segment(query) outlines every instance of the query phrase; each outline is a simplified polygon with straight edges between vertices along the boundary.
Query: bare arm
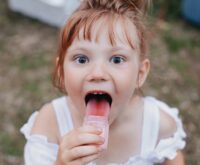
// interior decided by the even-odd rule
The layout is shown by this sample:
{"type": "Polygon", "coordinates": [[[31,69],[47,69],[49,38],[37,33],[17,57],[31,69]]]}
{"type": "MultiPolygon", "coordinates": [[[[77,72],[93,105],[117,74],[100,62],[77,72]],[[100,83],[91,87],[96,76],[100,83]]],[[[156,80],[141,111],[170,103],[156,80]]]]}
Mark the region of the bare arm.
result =
{"type": "Polygon", "coordinates": [[[180,150],[179,152],[178,150],[177,155],[173,160],[167,160],[162,164],[160,165],[185,165],[184,161],[184,157],[182,152],[180,150]]]}

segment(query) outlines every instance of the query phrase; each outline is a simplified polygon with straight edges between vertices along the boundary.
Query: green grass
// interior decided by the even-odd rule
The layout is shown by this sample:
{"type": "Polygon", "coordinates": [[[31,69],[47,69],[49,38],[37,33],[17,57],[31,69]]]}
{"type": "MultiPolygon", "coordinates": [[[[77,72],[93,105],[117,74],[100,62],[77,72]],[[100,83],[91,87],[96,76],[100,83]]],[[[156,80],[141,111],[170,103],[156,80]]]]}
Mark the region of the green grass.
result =
{"type": "Polygon", "coordinates": [[[187,43],[185,41],[175,37],[168,33],[169,34],[165,34],[164,36],[164,40],[167,46],[170,51],[170,52],[177,53],[179,51],[184,47],[185,47],[187,43]]]}
{"type": "Polygon", "coordinates": [[[162,17],[164,19],[169,21],[174,20],[180,18],[181,14],[181,0],[174,0],[176,1],[170,0],[169,1],[163,0],[155,0],[157,1],[152,1],[152,6],[151,11],[154,16],[158,17],[162,17]]]}
{"type": "Polygon", "coordinates": [[[39,83],[33,82],[26,82],[28,83],[24,84],[24,89],[26,92],[35,93],[39,91],[39,83]]]}
{"type": "Polygon", "coordinates": [[[3,154],[4,153],[5,155],[20,156],[21,156],[23,152],[23,148],[22,145],[23,147],[22,141],[20,141],[19,137],[10,135],[9,134],[5,132],[1,132],[0,137],[0,148],[3,154]]]}
{"type": "Polygon", "coordinates": [[[163,32],[163,39],[166,44],[166,45],[168,49],[171,53],[176,53],[183,49],[187,49],[191,51],[193,49],[197,47],[200,47],[200,38],[198,37],[194,38],[190,38],[186,37],[185,38],[180,36],[179,37],[174,34],[173,33],[172,29],[171,31],[167,31],[163,32]]]}
{"type": "Polygon", "coordinates": [[[4,42],[0,40],[0,54],[2,51],[2,54],[5,50],[5,43],[4,42]]]}
{"type": "Polygon", "coordinates": [[[14,62],[17,67],[19,67],[19,69],[23,71],[28,70],[36,69],[40,67],[48,66],[49,62],[45,59],[45,55],[47,54],[43,53],[36,53],[36,55],[35,55],[31,53],[31,54],[28,55],[24,55],[22,56],[14,62]]]}
{"type": "Polygon", "coordinates": [[[189,65],[185,59],[177,58],[175,58],[171,57],[170,60],[169,65],[170,63],[170,67],[171,66],[180,73],[183,73],[188,71],[189,65]]]}

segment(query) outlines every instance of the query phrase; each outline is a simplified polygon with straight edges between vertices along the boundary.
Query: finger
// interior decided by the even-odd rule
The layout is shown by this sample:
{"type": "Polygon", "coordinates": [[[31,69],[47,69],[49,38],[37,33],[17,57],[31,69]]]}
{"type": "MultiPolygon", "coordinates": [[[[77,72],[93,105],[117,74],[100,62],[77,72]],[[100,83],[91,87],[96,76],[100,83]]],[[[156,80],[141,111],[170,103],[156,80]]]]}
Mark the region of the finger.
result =
{"type": "Polygon", "coordinates": [[[101,130],[99,128],[92,126],[84,126],[77,129],[75,129],[71,131],[64,136],[63,137],[61,141],[60,147],[64,150],[66,149],[70,149],[79,145],[82,145],[91,143],[102,144],[104,143],[104,139],[97,134],[101,134],[101,130]]]}
{"type": "Polygon", "coordinates": [[[100,145],[104,143],[105,139],[104,141],[104,138],[98,135],[92,134],[88,134],[84,133],[86,134],[80,134],[75,137],[68,139],[68,141],[66,141],[66,146],[64,147],[67,147],[69,149],[73,148],[77,146],[87,145],[92,144],[100,145]]]}
{"type": "Polygon", "coordinates": [[[94,145],[90,145],[88,146],[84,146],[76,147],[72,149],[68,152],[68,159],[71,160],[75,160],[80,158],[85,157],[96,154],[100,153],[102,150],[101,148],[94,145]]]}
{"type": "Polygon", "coordinates": [[[80,133],[86,133],[97,134],[98,135],[102,133],[102,129],[99,127],[91,125],[85,125],[81,127],[76,130],[80,133]]]}
{"type": "Polygon", "coordinates": [[[84,165],[89,163],[97,159],[100,155],[99,153],[96,154],[84,157],[81,158],[76,160],[74,162],[73,161],[74,165],[84,165]]]}
{"type": "Polygon", "coordinates": [[[77,129],[75,129],[69,132],[65,135],[63,136],[61,141],[63,141],[65,139],[67,140],[71,137],[75,137],[79,135],[79,134],[83,134],[86,133],[100,135],[102,132],[101,128],[96,127],[94,126],[87,125],[83,126],[77,129]]]}
{"type": "Polygon", "coordinates": [[[95,126],[88,125],[84,125],[86,126],[83,126],[77,129],[75,129],[69,132],[65,135],[64,135],[62,139],[66,137],[75,136],[77,136],[77,134],[82,134],[87,133],[99,135],[102,133],[102,129],[95,126]]]}

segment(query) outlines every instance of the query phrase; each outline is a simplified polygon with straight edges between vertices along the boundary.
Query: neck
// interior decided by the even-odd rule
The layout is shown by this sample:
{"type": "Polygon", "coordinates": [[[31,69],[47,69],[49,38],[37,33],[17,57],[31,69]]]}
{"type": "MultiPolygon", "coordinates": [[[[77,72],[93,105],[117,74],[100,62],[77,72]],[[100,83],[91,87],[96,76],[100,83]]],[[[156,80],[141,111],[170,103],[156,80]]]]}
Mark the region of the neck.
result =
{"type": "Polygon", "coordinates": [[[116,119],[112,122],[110,126],[111,130],[117,128],[118,128],[125,124],[126,125],[130,123],[130,122],[132,123],[136,122],[139,118],[139,114],[140,115],[142,114],[143,106],[144,106],[143,99],[141,96],[136,95],[132,97],[132,98],[127,104],[120,112],[121,112],[116,119]],[[127,122],[124,122],[125,121],[127,122]]]}

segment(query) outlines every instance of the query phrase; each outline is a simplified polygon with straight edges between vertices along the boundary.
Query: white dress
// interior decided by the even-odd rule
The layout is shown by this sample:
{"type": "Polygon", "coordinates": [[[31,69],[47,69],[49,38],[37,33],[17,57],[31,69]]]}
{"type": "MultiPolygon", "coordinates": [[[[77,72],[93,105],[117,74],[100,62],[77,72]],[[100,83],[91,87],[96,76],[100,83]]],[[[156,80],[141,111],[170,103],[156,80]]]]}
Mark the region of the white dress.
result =
{"type": "MultiPolygon", "coordinates": [[[[144,107],[142,135],[141,151],[140,154],[130,157],[128,161],[120,165],[151,165],[158,163],[162,163],[166,158],[171,159],[175,158],[177,150],[180,150],[184,148],[185,144],[184,138],[186,137],[182,124],[181,120],[178,116],[178,110],[175,108],[170,108],[164,103],[152,97],[144,97],[144,107]],[[173,117],[177,125],[177,129],[173,136],[165,139],[160,140],[157,144],[159,128],[159,111],[162,110],[168,114],[173,117]]],[[[46,136],[40,135],[30,135],[31,129],[38,113],[39,112],[34,112],[30,117],[27,123],[22,127],[20,131],[24,134],[27,141],[24,151],[25,165],[54,165],[57,156],[58,148],[58,144],[49,143],[46,136]]],[[[73,125],[70,113],[67,104],[66,97],[62,97],[56,99],[52,101],[54,109],[56,113],[57,121],[59,126],[59,130],[62,136],[66,134],[69,131],[73,129],[73,125]]],[[[109,165],[119,165],[119,164],[110,163],[109,165]]],[[[87,165],[96,165],[92,162],[87,165]]]]}

